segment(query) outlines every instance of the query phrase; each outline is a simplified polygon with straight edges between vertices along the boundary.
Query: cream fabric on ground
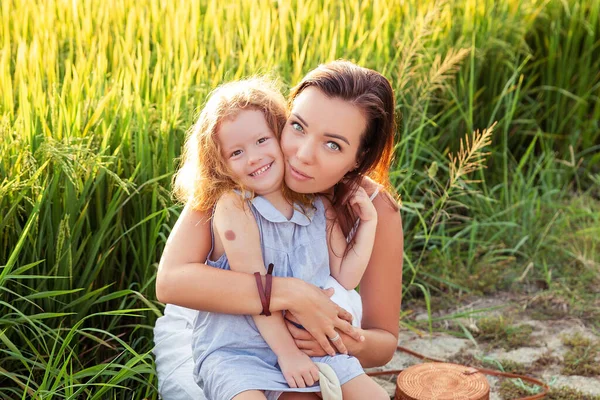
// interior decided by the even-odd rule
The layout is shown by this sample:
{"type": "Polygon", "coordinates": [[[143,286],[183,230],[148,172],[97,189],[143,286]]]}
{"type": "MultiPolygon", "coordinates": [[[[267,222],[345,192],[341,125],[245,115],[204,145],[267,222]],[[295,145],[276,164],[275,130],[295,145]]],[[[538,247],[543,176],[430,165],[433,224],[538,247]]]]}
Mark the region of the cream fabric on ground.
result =
{"type": "Polygon", "coordinates": [[[333,369],[329,365],[324,363],[316,362],[315,364],[319,369],[319,382],[321,389],[321,393],[323,400],[342,400],[342,392],[340,383],[338,378],[333,369]]]}

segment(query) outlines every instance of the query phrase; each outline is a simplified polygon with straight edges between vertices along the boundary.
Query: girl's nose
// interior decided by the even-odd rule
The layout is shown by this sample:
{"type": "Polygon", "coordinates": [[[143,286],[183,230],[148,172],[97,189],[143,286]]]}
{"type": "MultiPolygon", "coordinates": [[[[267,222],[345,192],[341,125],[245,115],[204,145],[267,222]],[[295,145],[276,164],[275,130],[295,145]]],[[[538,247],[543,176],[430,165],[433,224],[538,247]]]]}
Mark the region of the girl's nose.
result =
{"type": "Polygon", "coordinates": [[[248,156],[248,164],[251,165],[255,164],[259,162],[263,159],[262,154],[258,153],[250,153],[248,156]]]}

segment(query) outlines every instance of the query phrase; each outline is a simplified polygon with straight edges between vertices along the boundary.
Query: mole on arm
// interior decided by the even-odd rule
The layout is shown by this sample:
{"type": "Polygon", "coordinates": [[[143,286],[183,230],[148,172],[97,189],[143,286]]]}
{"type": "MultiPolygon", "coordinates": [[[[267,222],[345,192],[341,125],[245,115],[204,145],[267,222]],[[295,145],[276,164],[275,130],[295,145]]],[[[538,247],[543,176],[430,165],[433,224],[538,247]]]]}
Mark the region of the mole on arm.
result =
{"type": "Polygon", "coordinates": [[[224,234],[226,239],[230,241],[234,241],[236,237],[235,233],[231,230],[226,230],[224,234]]]}

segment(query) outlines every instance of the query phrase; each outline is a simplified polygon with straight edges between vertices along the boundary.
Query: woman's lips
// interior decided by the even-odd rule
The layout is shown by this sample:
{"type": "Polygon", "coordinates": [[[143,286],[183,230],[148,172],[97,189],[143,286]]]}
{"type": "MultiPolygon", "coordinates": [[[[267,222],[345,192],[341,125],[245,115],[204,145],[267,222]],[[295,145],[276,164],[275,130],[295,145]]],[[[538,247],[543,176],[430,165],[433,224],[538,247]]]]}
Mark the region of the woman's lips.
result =
{"type": "Polygon", "coordinates": [[[296,179],[299,180],[304,180],[302,181],[313,179],[312,177],[305,174],[292,167],[291,164],[287,164],[290,166],[291,175],[296,179]]]}

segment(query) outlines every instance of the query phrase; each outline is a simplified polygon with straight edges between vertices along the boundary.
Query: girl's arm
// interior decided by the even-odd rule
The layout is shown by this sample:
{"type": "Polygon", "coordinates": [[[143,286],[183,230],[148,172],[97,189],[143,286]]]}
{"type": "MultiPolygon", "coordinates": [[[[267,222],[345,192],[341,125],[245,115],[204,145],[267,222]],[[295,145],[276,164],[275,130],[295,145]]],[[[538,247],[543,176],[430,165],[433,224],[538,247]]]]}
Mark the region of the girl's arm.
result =
{"type": "MultiPolygon", "coordinates": [[[[370,261],[360,283],[360,292],[363,306],[362,333],[364,341],[351,339],[341,332],[339,332],[348,349],[349,354],[356,356],[364,368],[384,365],[392,359],[397,346],[402,287],[403,240],[402,221],[399,211],[393,205],[393,200],[385,193],[380,193],[373,201],[379,221],[386,221],[377,225],[374,245],[370,261]]],[[[288,327],[294,337],[299,348],[311,356],[321,356],[325,354],[319,343],[305,331],[295,330],[293,325],[288,323],[288,327]]],[[[373,190],[365,186],[368,194],[373,190]]]]}
{"type": "MultiPolygon", "coordinates": [[[[159,264],[156,281],[156,293],[159,301],[199,310],[232,314],[259,314],[262,307],[256,291],[256,285],[251,275],[214,268],[204,264],[211,246],[210,221],[210,214],[193,210],[188,203],[184,208],[170,234],[159,264]]],[[[271,308],[281,310],[287,307],[288,298],[282,291],[287,284],[293,285],[293,282],[285,281],[273,286],[271,308]]]]}
{"type": "Polygon", "coordinates": [[[352,290],[359,284],[368,264],[373,248],[377,225],[377,213],[373,204],[363,188],[359,187],[355,194],[348,200],[359,218],[360,222],[355,233],[355,240],[351,249],[346,253],[347,241],[339,225],[335,220],[335,213],[332,208],[328,207],[329,202],[324,200],[326,205],[327,227],[329,241],[328,246],[331,275],[347,290],[352,290]]]}
{"type": "MultiPolygon", "coordinates": [[[[193,309],[230,314],[258,315],[262,309],[254,277],[250,274],[223,270],[203,264],[211,247],[210,214],[193,210],[189,203],[182,211],[169,236],[159,264],[156,280],[156,293],[159,301],[193,309]]],[[[325,293],[318,288],[299,279],[274,277],[272,286],[271,311],[290,310],[304,327],[312,334],[322,348],[330,352],[334,350],[326,336],[335,329],[344,332],[359,340],[361,334],[350,325],[351,315],[331,301],[325,293]]]]}
{"type": "MultiPolygon", "coordinates": [[[[249,208],[239,196],[231,192],[222,196],[217,203],[214,216],[215,242],[220,242],[224,250],[232,270],[249,273],[260,272],[262,276],[266,271],[261,250],[259,230],[254,216],[249,208]]],[[[319,378],[318,369],[308,356],[298,349],[290,333],[287,329],[281,311],[274,311],[270,316],[254,315],[253,318],[262,336],[277,356],[283,374],[290,387],[301,387],[310,386],[319,378]]]]}

